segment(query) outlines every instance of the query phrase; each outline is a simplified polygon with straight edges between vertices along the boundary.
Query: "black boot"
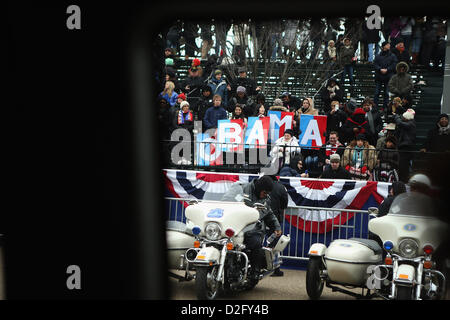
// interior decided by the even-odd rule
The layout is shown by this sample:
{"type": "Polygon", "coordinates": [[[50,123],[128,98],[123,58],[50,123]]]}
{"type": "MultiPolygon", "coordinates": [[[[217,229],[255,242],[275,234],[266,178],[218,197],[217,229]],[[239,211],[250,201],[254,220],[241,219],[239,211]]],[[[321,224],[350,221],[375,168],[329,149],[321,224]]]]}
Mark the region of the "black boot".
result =
{"type": "Polygon", "coordinates": [[[272,277],[281,277],[285,274],[280,270],[279,266],[276,270],[275,268],[275,270],[271,276],[272,277]]]}

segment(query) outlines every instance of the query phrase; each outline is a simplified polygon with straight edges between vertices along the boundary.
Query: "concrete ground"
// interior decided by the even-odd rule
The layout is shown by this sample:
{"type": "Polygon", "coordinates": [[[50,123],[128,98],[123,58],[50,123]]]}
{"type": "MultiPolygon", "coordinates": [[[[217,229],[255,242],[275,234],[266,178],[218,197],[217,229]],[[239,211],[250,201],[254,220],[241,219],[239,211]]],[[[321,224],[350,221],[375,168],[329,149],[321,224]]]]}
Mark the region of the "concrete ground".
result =
{"type": "MultiPolygon", "coordinates": [[[[267,277],[261,280],[253,290],[234,293],[224,296],[220,296],[218,300],[222,299],[229,300],[308,300],[309,298],[306,292],[306,287],[305,283],[306,275],[306,270],[281,269],[284,273],[284,277],[267,277]]],[[[196,300],[194,284],[195,279],[187,282],[180,282],[176,279],[170,278],[171,299],[176,300],[196,300]]],[[[354,297],[338,292],[334,292],[325,286],[321,298],[323,300],[341,300],[350,299],[355,300],[354,297]]],[[[183,275],[183,272],[180,271],[170,270],[178,275],[183,275]]],[[[350,291],[361,294],[361,289],[354,289],[350,291]]]]}

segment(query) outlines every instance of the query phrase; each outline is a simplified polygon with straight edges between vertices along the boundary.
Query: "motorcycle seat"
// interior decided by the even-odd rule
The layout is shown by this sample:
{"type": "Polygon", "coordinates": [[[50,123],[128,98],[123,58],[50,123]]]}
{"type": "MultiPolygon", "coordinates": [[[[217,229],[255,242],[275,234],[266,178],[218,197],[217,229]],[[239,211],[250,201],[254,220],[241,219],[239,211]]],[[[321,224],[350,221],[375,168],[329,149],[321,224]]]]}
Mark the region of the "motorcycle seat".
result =
{"type": "Polygon", "coordinates": [[[359,243],[369,248],[376,254],[382,254],[383,250],[378,243],[374,240],[367,239],[361,238],[350,238],[349,240],[358,242],[359,243]]]}

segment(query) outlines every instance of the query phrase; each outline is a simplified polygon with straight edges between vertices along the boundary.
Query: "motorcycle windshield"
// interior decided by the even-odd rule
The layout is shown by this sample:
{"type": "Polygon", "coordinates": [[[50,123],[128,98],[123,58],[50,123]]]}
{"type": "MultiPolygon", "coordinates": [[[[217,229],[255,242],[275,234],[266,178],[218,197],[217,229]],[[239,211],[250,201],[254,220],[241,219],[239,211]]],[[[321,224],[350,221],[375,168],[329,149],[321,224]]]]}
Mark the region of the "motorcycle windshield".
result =
{"type": "Polygon", "coordinates": [[[430,197],[424,194],[415,192],[407,192],[396,196],[389,210],[388,215],[405,215],[409,216],[432,217],[436,217],[437,213],[435,208],[435,204],[434,200],[430,197]]]}

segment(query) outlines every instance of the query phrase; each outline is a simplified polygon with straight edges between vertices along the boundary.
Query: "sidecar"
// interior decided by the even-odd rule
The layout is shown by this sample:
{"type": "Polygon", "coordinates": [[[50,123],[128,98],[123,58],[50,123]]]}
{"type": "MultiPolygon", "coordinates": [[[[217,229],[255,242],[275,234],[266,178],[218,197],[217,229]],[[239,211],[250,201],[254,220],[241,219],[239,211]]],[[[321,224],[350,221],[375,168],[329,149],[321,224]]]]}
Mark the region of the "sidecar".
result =
{"type": "Polygon", "coordinates": [[[166,233],[167,253],[167,257],[168,269],[175,270],[192,270],[192,266],[188,264],[186,259],[185,254],[188,249],[193,247],[195,239],[194,235],[192,233],[192,229],[190,228],[184,223],[177,221],[168,221],[166,225],[166,233]]]}
{"type": "Polygon", "coordinates": [[[311,299],[318,299],[322,292],[324,284],[336,291],[346,293],[359,298],[363,296],[336,286],[334,285],[339,285],[365,288],[368,277],[371,275],[369,266],[374,265],[378,265],[382,263],[382,249],[376,241],[367,239],[357,238],[341,239],[333,241],[328,248],[323,244],[317,242],[311,246],[309,252],[310,257],[307,270],[306,279],[306,287],[308,295],[311,299]]]}

